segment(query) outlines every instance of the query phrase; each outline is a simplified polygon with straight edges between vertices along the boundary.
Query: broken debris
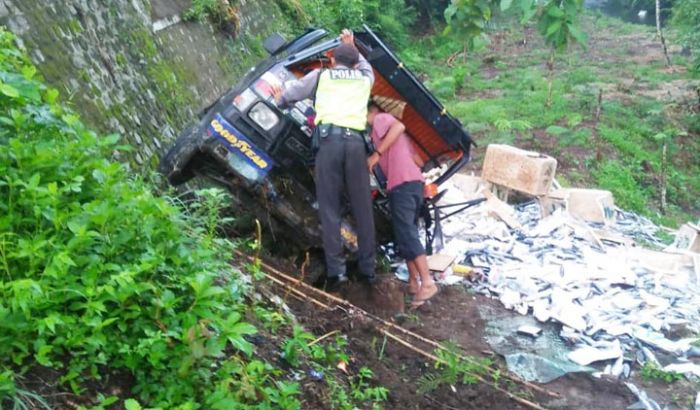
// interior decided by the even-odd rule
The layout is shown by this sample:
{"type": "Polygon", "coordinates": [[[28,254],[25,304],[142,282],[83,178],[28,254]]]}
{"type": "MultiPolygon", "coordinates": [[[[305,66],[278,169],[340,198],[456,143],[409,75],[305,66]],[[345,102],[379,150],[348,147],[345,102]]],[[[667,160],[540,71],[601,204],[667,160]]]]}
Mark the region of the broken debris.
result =
{"type": "MultiPolygon", "coordinates": [[[[442,221],[443,242],[441,252],[457,256],[456,263],[480,270],[484,280],[472,285],[479,292],[499,299],[504,306],[523,315],[532,314],[539,322],[556,321],[563,326],[559,336],[573,347],[567,357],[578,365],[608,361],[608,373],[622,378],[630,373],[630,363],[625,363],[624,356],[633,357],[636,351],[638,363],[659,363],[652,350],[663,351],[683,361],[690,355],[692,339],[673,340],[667,336],[671,329],[685,328],[687,333],[698,334],[700,326],[700,256],[689,251],[690,245],[675,244],[674,253],[660,250],[667,246],[656,234],[661,229],[644,217],[614,208],[612,196],[605,191],[580,190],[582,209],[572,211],[571,202],[543,213],[542,202],[537,200],[514,207],[498,199],[488,191],[482,192],[489,200],[462,212],[459,217],[442,221]]],[[[544,162],[530,161],[543,157],[526,153],[517,163],[533,165],[530,174],[549,179],[544,162]]],[[[458,202],[474,195],[471,190],[460,197],[460,190],[448,180],[440,187],[448,190],[449,201],[458,202]]],[[[492,182],[524,192],[542,192],[497,179],[495,168],[486,173],[486,161],[484,171],[492,182]]],[[[519,153],[499,147],[498,154],[504,158],[519,153]]],[[[533,186],[550,186],[550,181],[528,181],[533,186]]],[[[572,197],[569,192],[554,198],[566,202],[572,197]]],[[[471,188],[480,184],[471,181],[471,188]]],[[[502,171],[498,178],[506,178],[502,171]]]]}
{"type": "Polygon", "coordinates": [[[542,331],[542,329],[538,327],[534,326],[526,325],[525,325],[518,327],[517,332],[521,334],[533,337],[538,337],[542,331]]]}

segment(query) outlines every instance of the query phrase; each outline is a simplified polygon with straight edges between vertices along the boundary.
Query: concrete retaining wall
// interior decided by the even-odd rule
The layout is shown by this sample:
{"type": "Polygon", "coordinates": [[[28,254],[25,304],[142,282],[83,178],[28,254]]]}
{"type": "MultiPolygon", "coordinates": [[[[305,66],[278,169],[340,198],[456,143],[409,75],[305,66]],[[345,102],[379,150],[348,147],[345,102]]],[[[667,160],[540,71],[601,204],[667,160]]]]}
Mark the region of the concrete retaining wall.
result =
{"type": "Polygon", "coordinates": [[[47,81],[62,92],[62,98],[69,101],[89,125],[104,133],[120,132],[135,149],[126,160],[134,167],[151,166],[157,163],[157,155],[195,115],[235,82],[238,77],[265,55],[261,42],[272,31],[289,31],[288,17],[284,16],[274,0],[237,0],[237,14],[241,28],[235,36],[228,35],[208,22],[182,22],[179,15],[190,6],[189,0],[0,0],[0,23],[16,34],[47,81]]]}

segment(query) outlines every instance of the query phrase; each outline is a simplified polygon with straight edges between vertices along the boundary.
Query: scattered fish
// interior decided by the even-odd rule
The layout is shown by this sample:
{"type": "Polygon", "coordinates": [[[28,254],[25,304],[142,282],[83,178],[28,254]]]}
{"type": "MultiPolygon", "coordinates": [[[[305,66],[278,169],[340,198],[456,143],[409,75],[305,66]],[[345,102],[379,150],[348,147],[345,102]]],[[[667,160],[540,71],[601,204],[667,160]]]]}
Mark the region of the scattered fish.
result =
{"type": "MultiPolygon", "coordinates": [[[[700,332],[700,276],[691,264],[683,264],[677,255],[661,252],[668,245],[656,235],[660,229],[646,217],[617,209],[610,225],[577,222],[559,209],[544,219],[537,201],[514,206],[514,217],[521,226],[513,230],[502,221],[491,216],[486,202],[468,209],[457,218],[442,219],[444,249],[457,256],[456,263],[478,268],[484,273],[481,281],[469,283],[476,291],[499,299],[503,305],[524,315],[531,314],[540,322],[556,321],[562,324],[560,337],[575,347],[568,357],[579,365],[609,360],[609,375],[628,378],[635,360],[639,365],[649,362],[661,367],[653,351],[658,350],[675,355],[678,360],[700,356],[700,349],[691,345],[691,339],[673,340],[665,335],[673,327],[683,327],[691,333],[700,332]],[[602,242],[597,236],[601,231],[624,240],[602,242]],[[629,245],[634,241],[644,244],[644,248],[629,245]],[[633,359],[625,363],[624,354],[633,359]],[[598,345],[603,340],[608,345],[598,345]]],[[[447,181],[441,187],[458,194],[459,190],[447,181]]]]}
{"type": "Polygon", "coordinates": [[[615,362],[612,366],[611,370],[611,374],[615,377],[618,378],[622,375],[624,368],[624,361],[623,356],[620,356],[615,362]]]}
{"type": "MultiPolygon", "coordinates": [[[[648,397],[645,391],[639,389],[633,384],[629,382],[624,383],[632,393],[639,399],[639,403],[643,406],[641,408],[646,410],[662,410],[658,403],[657,403],[652,399],[648,397]]],[[[637,407],[635,408],[639,408],[641,407],[637,407]]]]}
{"type": "Polygon", "coordinates": [[[620,342],[616,339],[613,343],[606,347],[600,348],[589,346],[583,346],[569,353],[567,358],[580,365],[587,365],[595,362],[619,358],[623,353],[620,347],[620,342]]]}
{"type": "Polygon", "coordinates": [[[676,341],[672,341],[666,338],[662,333],[653,331],[640,327],[636,327],[633,331],[633,336],[644,343],[672,354],[681,355],[685,354],[691,347],[691,343],[697,339],[692,338],[682,339],[676,341]]]}
{"type": "Polygon", "coordinates": [[[700,347],[696,346],[691,346],[686,352],[686,357],[691,358],[696,357],[700,357],[700,347]]]}
{"type": "Polygon", "coordinates": [[[628,379],[630,377],[631,371],[631,367],[629,364],[625,363],[623,366],[623,370],[622,375],[626,379],[628,379]]]}
{"type": "Polygon", "coordinates": [[[668,365],[662,368],[665,372],[673,372],[683,374],[691,374],[697,377],[700,377],[700,365],[695,364],[689,362],[685,363],[677,363],[668,365]]]}
{"type": "Polygon", "coordinates": [[[648,361],[650,362],[657,367],[661,367],[659,362],[655,356],[651,351],[651,350],[641,345],[640,349],[645,359],[641,364],[643,365],[648,361]]]}

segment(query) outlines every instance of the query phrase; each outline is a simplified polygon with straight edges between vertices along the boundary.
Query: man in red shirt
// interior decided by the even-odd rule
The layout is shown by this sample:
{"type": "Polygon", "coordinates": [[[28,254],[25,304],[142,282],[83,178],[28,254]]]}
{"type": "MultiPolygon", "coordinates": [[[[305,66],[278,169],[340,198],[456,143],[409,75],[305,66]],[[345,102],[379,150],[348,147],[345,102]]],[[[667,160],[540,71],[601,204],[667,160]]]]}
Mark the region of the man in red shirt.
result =
{"type": "Polygon", "coordinates": [[[426,253],[418,234],[418,219],[423,200],[423,189],[424,179],[421,171],[415,160],[415,153],[403,123],[390,114],[382,112],[377,105],[370,104],[368,111],[368,122],[372,129],[370,134],[376,150],[368,159],[368,166],[371,171],[378,163],[387,178],[387,183],[395,242],[398,248],[399,253],[406,261],[409,273],[409,293],[413,294],[414,298],[411,304],[413,308],[419,307],[439,291],[431,276],[428,267],[426,253]]]}

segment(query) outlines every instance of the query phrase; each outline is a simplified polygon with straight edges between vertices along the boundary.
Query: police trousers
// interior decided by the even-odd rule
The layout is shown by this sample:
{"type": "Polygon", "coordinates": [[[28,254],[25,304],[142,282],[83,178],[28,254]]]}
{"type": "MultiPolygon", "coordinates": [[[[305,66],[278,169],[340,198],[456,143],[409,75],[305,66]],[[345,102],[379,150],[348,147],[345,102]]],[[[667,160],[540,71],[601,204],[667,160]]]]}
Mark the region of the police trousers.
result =
{"type": "Polygon", "coordinates": [[[315,173],[316,193],[318,201],[322,232],[322,237],[328,277],[335,277],[346,274],[346,267],[341,236],[341,224],[343,209],[343,194],[347,193],[351,212],[356,225],[358,241],[358,267],[361,274],[370,279],[374,279],[376,245],[372,203],[370,191],[366,149],[363,137],[359,132],[351,132],[335,127],[332,132],[320,139],[319,150],[315,159],[315,173]]]}

